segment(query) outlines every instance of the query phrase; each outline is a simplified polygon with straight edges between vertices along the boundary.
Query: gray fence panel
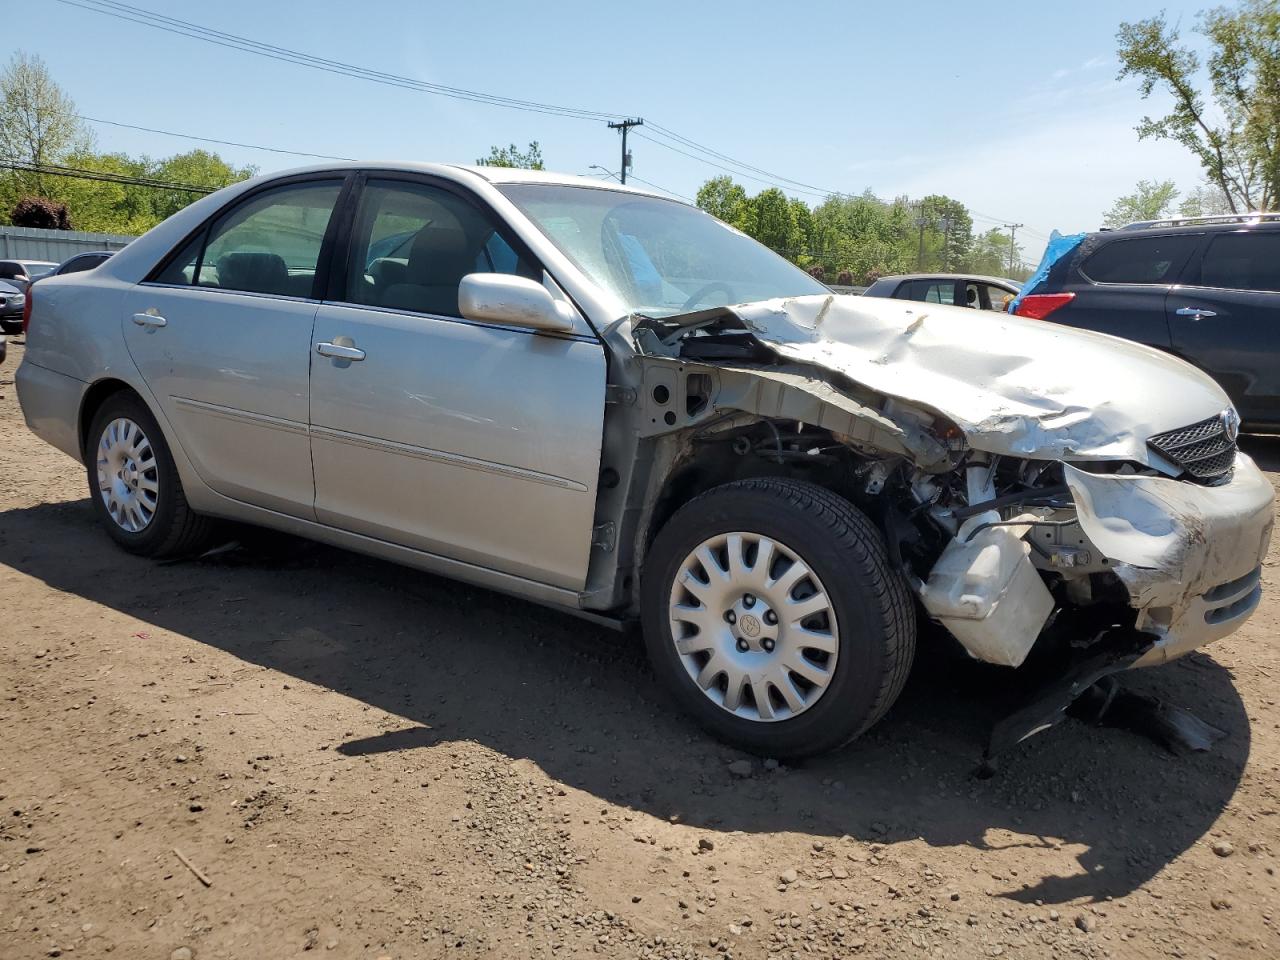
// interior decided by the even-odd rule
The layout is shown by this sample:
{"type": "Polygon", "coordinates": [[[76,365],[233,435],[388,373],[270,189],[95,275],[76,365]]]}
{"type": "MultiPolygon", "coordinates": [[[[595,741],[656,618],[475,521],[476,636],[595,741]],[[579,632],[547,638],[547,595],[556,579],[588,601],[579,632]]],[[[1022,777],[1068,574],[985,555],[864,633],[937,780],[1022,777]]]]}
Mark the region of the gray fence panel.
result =
{"type": "Polygon", "coordinates": [[[102,250],[120,250],[135,237],[100,233],[73,231],[64,231],[12,226],[0,226],[0,259],[16,259],[61,262],[78,253],[102,250]]]}

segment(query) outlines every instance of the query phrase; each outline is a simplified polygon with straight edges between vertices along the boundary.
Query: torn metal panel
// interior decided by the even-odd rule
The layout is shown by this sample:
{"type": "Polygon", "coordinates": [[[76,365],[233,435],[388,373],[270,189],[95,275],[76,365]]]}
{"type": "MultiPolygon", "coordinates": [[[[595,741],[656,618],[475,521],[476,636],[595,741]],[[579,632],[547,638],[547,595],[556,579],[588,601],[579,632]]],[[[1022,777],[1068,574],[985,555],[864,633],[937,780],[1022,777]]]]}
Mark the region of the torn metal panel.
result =
{"type": "Polygon", "coordinates": [[[831,295],[774,300],[723,308],[723,316],[735,316],[759,339],[787,359],[835,371],[876,392],[926,406],[956,422],[973,449],[1012,456],[1075,460],[1129,460],[1167,470],[1168,464],[1152,459],[1145,438],[1211,417],[1229,407],[1228,397],[1212,380],[1183,361],[1141,345],[1105,335],[992,312],[887,299],[831,295]]]}
{"type": "Polygon", "coordinates": [[[1230,481],[1209,487],[1156,477],[1091,474],[1065,464],[1065,478],[1075,501],[1080,528],[1103,555],[1129,591],[1132,605],[1140,611],[1137,628],[1161,638],[1138,665],[1160,663],[1234,632],[1253,612],[1260,598],[1260,565],[1269,545],[1274,517],[1275,490],[1249,457],[1238,453],[1230,481]]]}
{"type": "Polygon", "coordinates": [[[852,399],[829,384],[802,371],[783,368],[741,368],[719,367],[720,385],[714,400],[716,408],[738,410],[774,418],[800,421],[829,430],[844,441],[891,453],[908,455],[923,469],[947,469],[951,464],[946,446],[922,430],[893,420],[852,399]]]}
{"type": "Polygon", "coordinates": [[[887,455],[908,456],[926,470],[945,470],[951,466],[948,448],[907,416],[893,418],[862,403],[818,377],[809,368],[782,366],[743,367],[721,364],[707,364],[650,356],[642,358],[646,416],[641,418],[641,436],[655,436],[698,425],[732,410],[762,418],[797,421],[828,430],[846,442],[871,448],[887,455]],[[711,386],[707,406],[689,402],[691,381],[702,376],[711,386]]]}

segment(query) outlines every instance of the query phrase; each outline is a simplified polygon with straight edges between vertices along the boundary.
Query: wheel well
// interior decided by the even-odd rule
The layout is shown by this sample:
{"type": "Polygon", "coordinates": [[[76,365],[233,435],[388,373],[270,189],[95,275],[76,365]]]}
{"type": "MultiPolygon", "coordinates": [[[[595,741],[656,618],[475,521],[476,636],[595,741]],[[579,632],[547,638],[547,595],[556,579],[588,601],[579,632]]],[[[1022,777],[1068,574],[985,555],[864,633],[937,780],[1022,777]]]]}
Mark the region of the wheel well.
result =
{"type": "Polygon", "coordinates": [[[763,477],[781,477],[813,481],[849,499],[851,492],[849,486],[854,466],[849,451],[825,430],[807,428],[795,434],[796,424],[769,424],[762,421],[711,442],[697,443],[688,457],[676,465],[665,481],[655,502],[645,534],[643,554],[647,552],[658,532],[683,505],[707,490],[732,481],[763,477]],[[784,446],[784,438],[778,431],[791,431],[785,438],[785,446],[826,452],[816,456],[803,455],[798,449],[781,450],[785,458],[775,450],[784,446]]]}
{"type": "Polygon", "coordinates": [[[89,427],[98,410],[108,398],[122,392],[128,392],[137,396],[136,391],[125,382],[109,378],[95,382],[89,387],[81,401],[78,423],[78,435],[81,451],[85,450],[88,440],[89,427]]]}

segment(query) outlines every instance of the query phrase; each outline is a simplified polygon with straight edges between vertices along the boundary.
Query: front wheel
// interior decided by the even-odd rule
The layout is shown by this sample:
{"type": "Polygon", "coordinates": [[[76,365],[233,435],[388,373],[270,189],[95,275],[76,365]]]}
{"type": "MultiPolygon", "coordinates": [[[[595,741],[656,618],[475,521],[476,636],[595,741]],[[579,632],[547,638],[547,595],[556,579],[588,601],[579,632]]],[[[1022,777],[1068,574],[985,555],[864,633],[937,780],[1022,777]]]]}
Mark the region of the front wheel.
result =
{"type": "Polygon", "coordinates": [[[856,737],[882,717],[899,694],[910,668],[915,648],[915,608],[902,576],[891,568],[880,532],[852,504],[822,487],[802,481],[772,478],[734,482],[708,491],[678,510],[656,537],[645,564],[641,598],[646,644],[657,674],[684,709],[713,735],[751,752],[782,758],[810,755],[833,749],[856,737]]]}

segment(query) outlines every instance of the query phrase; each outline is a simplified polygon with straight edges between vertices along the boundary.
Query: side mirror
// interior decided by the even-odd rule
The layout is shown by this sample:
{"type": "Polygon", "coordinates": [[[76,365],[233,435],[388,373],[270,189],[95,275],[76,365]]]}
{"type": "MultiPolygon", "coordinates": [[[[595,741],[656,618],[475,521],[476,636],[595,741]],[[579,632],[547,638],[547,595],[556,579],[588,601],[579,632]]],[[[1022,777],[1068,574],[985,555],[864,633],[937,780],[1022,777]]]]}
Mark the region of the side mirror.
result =
{"type": "Polygon", "coordinates": [[[480,322],[518,326],[540,331],[566,333],[574,331],[573,310],[566,304],[556,301],[545,287],[533,280],[513,275],[490,273],[475,273],[463,276],[459,289],[459,309],[464,318],[480,322]]]}

